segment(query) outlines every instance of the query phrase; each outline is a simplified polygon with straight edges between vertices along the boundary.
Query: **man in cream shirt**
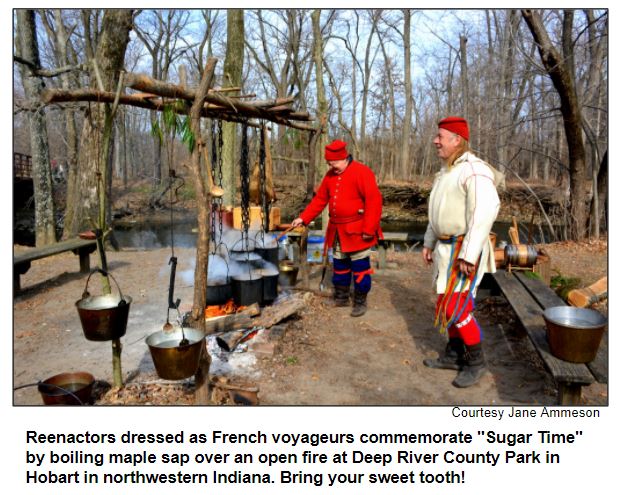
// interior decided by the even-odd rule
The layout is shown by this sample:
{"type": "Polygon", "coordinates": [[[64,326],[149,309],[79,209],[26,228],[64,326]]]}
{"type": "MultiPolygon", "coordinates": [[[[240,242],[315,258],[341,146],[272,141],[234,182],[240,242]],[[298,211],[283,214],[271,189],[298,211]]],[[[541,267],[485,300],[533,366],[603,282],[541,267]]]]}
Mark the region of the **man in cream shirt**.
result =
{"type": "Polygon", "coordinates": [[[442,168],[435,178],[429,201],[429,222],[424,238],[423,259],[428,264],[433,264],[434,278],[434,287],[438,295],[436,307],[436,325],[449,334],[445,354],[435,359],[425,359],[424,364],[431,368],[459,370],[453,385],[463,388],[474,384],[486,373],[481,330],[473,315],[474,295],[484,273],[495,271],[494,253],[489,238],[491,228],[497,216],[500,204],[496,187],[499,173],[469,151],[469,129],[466,120],[460,117],[448,117],[438,122],[438,133],[434,141],[438,156],[443,162],[442,168]]]}

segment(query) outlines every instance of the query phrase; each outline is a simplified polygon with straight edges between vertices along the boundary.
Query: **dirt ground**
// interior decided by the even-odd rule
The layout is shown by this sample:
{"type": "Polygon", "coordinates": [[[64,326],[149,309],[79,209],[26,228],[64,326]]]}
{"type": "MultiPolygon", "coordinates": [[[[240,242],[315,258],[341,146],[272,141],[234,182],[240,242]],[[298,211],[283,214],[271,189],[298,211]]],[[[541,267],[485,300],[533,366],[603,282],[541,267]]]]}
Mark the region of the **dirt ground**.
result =
{"type": "MultiPolygon", "coordinates": [[[[437,355],[446,341],[432,326],[434,296],[430,289],[430,271],[423,266],[420,253],[390,253],[388,269],[377,271],[368,303],[369,311],[362,318],[350,318],[348,308],[334,308],[327,297],[309,296],[306,309],[286,322],[284,336],[278,341],[273,355],[254,355],[250,350],[225,356],[212,340],[208,347],[214,358],[212,372],[221,375],[231,374],[259,387],[259,400],[262,405],[424,405],[481,404],[552,405],[556,403],[556,388],[504,299],[493,297],[480,302],[476,313],[483,327],[489,372],[476,386],[463,390],[451,386],[455,371],[431,370],[422,365],[423,358],[437,355]]],[[[59,373],[70,371],[88,371],[96,377],[95,404],[193,404],[193,379],[170,383],[158,378],[144,340],[150,334],[161,329],[166,320],[170,249],[147,251],[125,250],[108,253],[109,266],[124,294],[132,297],[127,333],[123,338],[122,366],[125,385],[123,389],[110,389],[112,374],[110,342],[91,342],[84,338],[75,305],[84,290],[86,277],[78,272],[78,258],[69,253],[33,262],[32,267],[22,278],[22,290],[14,298],[14,388],[32,384],[59,373]]],[[[554,267],[565,275],[579,277],[584,286],[607,274],[607,242],[590,243],[563,243],[547,246],[554,267]]],[[[192,299],[192,282],[184,277],[191,274],[194,249],[175,249],[179,262],[175,296],[189,307],[192,299]]],[[[35,385],[14,391],[14,405],[38,405],[43,403],[35,385]]],[[[607,404],[607,385],[594,384],[583,389],[584,404],[607,404]]],[[[100,283],[93,277],[89,289],[92,294],[100,293],[100,283]]]]}

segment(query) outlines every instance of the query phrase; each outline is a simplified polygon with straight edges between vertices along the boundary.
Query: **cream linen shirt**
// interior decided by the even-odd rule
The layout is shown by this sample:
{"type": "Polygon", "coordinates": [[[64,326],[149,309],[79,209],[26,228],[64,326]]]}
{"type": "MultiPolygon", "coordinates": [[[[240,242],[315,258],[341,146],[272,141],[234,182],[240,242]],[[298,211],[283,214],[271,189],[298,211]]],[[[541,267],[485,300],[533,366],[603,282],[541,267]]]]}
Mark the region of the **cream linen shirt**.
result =
{"type": "MultiPolygon", "coordinates": [[[[424,246],[433,251],[433,284],[438,295],[445,292],[448,276],[447,270],[453,245],[439,241],[439,237],[465,235],[459,258],[473,264],[479,262],[476,286],[476,290],[485,272],[495,273],[494,252],[489,240],[490,231],[499,211],[500,202],[495,185],[495,173],[489,165],[471,153],[467,152],[456,160],[450,169],[444,167],[437,173],[430,196],[428,212],[429,222],[424,238],[424,246]]],[[[468,290],[468,283],[462,288],[460,281],[454,291],[468,290]]]]}

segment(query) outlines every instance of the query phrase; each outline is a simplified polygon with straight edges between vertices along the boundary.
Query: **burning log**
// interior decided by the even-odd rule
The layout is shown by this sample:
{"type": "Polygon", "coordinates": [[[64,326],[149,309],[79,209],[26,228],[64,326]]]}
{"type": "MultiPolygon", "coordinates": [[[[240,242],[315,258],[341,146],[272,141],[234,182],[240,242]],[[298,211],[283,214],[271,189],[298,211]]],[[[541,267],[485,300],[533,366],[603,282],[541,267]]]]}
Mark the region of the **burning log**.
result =
{"type": "Polygon", "coordinates": [[[258,330],[252,328],[247,330],[245,329],[226,333],[226,334],[216,337],[216,341],[220,348],[227,352],[231,352],[235,350],[238,345],[250,339],[255,336],[258,332],[258,330]]]}
{"type": "MultiPolygon", "coordinates": [[[[210,315],[216,311],[220,311],[220,306],[206,306],[206,334],[220,333],[251,327],[253,326],[253,322],[252,317],[259,315],[261,311],[259,304],[255,303],[249,306],[243,307],[234,313],[229,313],[217,316],[208,317],[208,308],[218,308],[215,310],[211,310],[210,315]]],[[[233,301],[229,301],[226,306],[230,303],[233,305],[233,301]]]]}

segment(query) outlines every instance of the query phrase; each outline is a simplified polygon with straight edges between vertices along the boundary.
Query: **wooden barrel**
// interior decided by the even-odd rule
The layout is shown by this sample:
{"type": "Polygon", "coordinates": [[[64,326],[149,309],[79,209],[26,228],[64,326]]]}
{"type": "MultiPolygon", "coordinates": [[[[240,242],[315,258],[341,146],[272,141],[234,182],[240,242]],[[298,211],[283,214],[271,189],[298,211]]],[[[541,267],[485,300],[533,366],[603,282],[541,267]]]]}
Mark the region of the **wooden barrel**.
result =
{"type": "Polygon", "coordinates": [[[505,247],[504,253],[505,255],[505,264],[508,265],[520,267],[531,267],[536,263],[538,254],[534,246],[519,244],[510,244],[505,247]]]}

